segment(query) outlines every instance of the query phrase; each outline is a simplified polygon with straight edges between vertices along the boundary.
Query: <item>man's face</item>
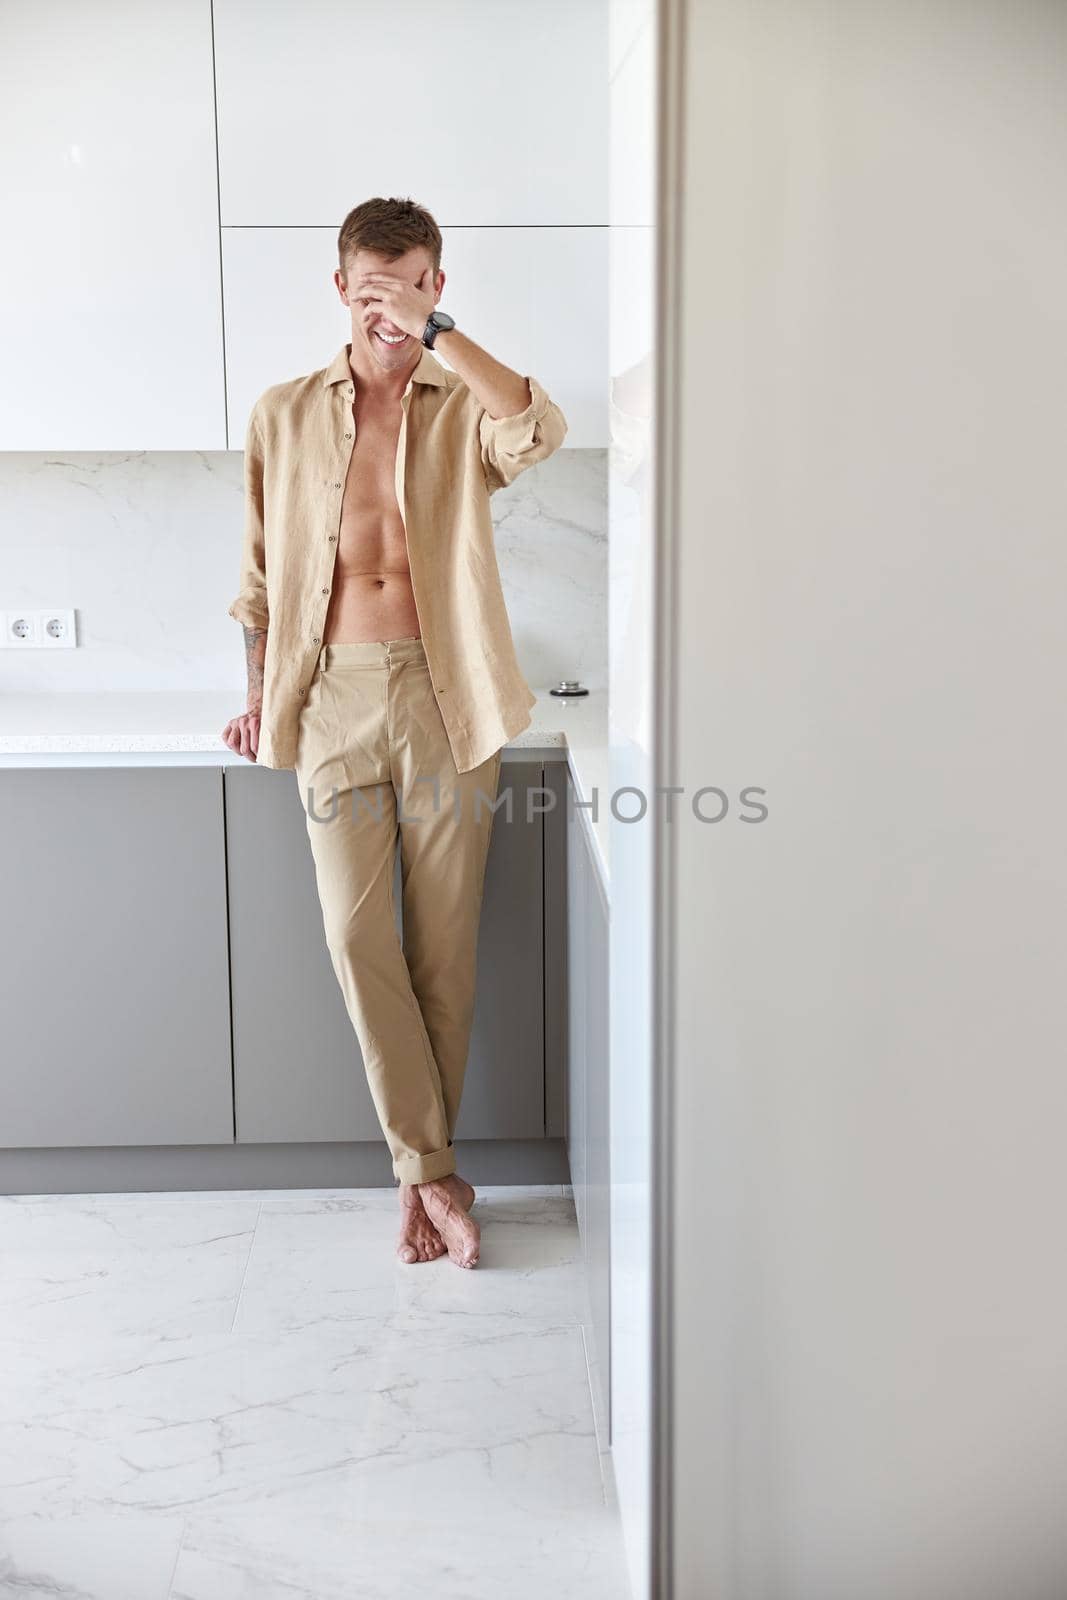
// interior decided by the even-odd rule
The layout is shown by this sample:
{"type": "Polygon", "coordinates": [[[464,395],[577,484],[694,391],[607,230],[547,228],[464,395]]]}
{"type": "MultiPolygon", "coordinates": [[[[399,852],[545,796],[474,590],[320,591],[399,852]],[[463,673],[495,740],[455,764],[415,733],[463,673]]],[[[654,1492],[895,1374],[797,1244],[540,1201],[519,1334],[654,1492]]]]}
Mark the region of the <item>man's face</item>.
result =
{"type": "MultiPolygon", "coordinates": [[[[429,269],[428,286],[432,280],[432,259],[425,247],[417,247],[392,260],[372,251],[361,250],[347,260],[346,286],[353,315],[353,339],[362,339],[377,366],[388,371],[398,371],[413,364],[421,353],[421,342],[394,325],[378,306],[370,307],[360,299],[358,281],[361,274],[371,272],[385,272],[417,286],[423,273],[429,269]]],[[[444,274],[439,273],[433,287],[434,305],[439,297],[444,274]]]]}

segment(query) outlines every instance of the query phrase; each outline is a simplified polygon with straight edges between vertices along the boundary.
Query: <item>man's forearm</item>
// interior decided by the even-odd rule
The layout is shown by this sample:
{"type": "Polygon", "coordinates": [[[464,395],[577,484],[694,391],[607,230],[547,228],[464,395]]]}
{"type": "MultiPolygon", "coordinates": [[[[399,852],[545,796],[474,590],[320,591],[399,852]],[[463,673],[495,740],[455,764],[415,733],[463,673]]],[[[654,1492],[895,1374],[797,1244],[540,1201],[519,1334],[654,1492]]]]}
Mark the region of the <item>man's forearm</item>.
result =
{"type": "Polygon", "coordinates": [[[264,669],[267,635],[267,628],[254,628],[244,625],[243,629],[245,641],[248,680],[247,711],[261,712],[262,708],[264,669]]]}
{"type": "Polygon", "coordinates": [[[527,379],[498,361],[458,329],[438,332],[434,346],[472,391],[491,418],[495,420],[520,414],[531,404],[532,397],[527,379]]]}

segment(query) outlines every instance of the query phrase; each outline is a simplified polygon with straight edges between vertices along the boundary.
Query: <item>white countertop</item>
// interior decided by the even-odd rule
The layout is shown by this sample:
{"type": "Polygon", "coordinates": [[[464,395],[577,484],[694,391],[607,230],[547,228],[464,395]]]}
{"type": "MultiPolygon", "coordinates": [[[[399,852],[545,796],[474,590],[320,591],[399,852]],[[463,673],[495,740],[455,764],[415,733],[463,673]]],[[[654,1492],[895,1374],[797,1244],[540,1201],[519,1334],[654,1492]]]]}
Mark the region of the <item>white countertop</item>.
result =
{"type": "MultiPolygon", "coordinates": [[[[232,691],[145,691],[137,692],[65,693],[0,696],[0,766],[230,764],[244,761],[223,744],[220,731],[235,714],[235,697],[232,691]]],[[[559,747],[568,764],[580,799],[587,802],[597,790],[597,817],[587,805],[580,810],[595,846],[604,883],[608,888],[610,796],[609,785],[607,694],[603,689],[569,701],[542,691],[532,709],[532,724],[505,747],[506,751],[559,747]]]]}

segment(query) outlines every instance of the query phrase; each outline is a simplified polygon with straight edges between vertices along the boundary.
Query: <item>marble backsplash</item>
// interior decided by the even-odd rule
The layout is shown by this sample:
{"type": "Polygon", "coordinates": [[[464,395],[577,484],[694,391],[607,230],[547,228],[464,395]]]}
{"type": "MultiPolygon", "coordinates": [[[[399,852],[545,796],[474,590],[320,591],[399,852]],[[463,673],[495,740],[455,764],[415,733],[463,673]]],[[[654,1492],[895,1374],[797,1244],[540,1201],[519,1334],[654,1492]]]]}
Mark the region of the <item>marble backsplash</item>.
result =
{"type": "MultiPolygon", "coordinates": [[[[63,455],[0,452],[0,612],[53,606],[76,609],[77,649],[0,649],[0,693],[206,689],[244,692],[245,676],[242,632],[226,610],[237,589],[243,514],[243,457],[241,453],[149,452],[63,455]]],[[[519,660],[532,689],[542,691],[562,677],[578,677],[592,690],[607,686],[608,641],[607,450],[564,448],[492,497],[499,566],[519,660]]]]}

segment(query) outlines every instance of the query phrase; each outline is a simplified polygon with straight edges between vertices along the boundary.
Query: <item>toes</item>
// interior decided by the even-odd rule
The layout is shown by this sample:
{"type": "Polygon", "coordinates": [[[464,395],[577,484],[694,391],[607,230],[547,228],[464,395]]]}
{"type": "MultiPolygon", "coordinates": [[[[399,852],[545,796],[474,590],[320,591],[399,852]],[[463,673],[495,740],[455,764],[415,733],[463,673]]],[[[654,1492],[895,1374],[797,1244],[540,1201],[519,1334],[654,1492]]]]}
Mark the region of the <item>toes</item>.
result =
{"type": "Polygon", "coordinates": [[[399,1247],[398,1254],[400,1259],[409,1264],[414,1263],[417,1259],[417,1254],[413,1246],[409,1244],[399,1247]]]}

